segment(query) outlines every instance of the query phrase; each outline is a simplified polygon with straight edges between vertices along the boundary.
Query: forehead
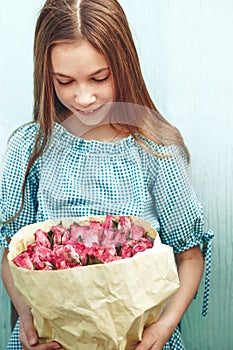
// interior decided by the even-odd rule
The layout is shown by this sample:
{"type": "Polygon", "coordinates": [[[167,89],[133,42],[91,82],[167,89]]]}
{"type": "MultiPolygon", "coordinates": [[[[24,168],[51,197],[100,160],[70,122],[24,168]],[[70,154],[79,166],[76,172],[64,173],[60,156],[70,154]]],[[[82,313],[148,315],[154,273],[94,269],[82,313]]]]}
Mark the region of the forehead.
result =
{"type": "Polygon", "coordinates": [[[54,45],[51,50],[51,58],[52,68],[54,72],[60,72],[64,73],[64,70],[67,74],[69,71],[76,70],[89,72],[96,71],[99,69],[108,68],[108,64],[106,59],[104,55],[103,55],[86,40],[84,39],[78,42],[64,43],[59,43],[54,45]]]}

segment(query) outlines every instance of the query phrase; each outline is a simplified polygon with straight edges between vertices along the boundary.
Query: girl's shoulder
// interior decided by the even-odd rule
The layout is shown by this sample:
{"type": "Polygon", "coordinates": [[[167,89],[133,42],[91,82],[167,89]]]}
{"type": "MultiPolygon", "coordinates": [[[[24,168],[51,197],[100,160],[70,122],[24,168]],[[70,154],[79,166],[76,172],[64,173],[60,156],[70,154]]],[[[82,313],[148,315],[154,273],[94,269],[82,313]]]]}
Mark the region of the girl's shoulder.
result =
{"type": "Polygon", "coordinates": [[[36,139],[36,135],[38,134],[39,126],[35,123],[28,123],[21,126],[14,131],[9,137],[7,146],[6,151],[3,158],[4,166],[4,173],[12,175],[12,174],[16,174],[17,170],[19,172],[23,171],[23,175],[26,170],[27,165],[33,151],[34,146],[36,139]],[[25,171],[21,170],[24,169],[25,171]]]}
{"type": "Polygon", "coordinates": [[[38,124],[34,122],[29,122],[31,123],[27,123],[17,128],[10,136],[8,141],[9,145],[17,145],[26,146],[34,143],[36,135],[38,134],[39,125],[38,124]]]}
{"type": "Polygon", "coordinates": [[[4,159],[8,160],[8,165],[10,161],[11,162],[15,161],[19,163],[26,161],[29,159],[32,153],[35,144],[37,133],[38,135],[39,125],[36,123],[27,123],[17,128],[10,136],[8,140],[6,151],[4,159]]]}
{"type": "Polygon", "coordinates": [[[180,158],[180,157],[184,159],[185,160],[187,160],[187,156],[183,147],[175,143],[164,145],[158,142],[156,142],[142,135],[138,135],[144,147],[148,152],[149,153],[158,160],[166,160],[180,158]]]}

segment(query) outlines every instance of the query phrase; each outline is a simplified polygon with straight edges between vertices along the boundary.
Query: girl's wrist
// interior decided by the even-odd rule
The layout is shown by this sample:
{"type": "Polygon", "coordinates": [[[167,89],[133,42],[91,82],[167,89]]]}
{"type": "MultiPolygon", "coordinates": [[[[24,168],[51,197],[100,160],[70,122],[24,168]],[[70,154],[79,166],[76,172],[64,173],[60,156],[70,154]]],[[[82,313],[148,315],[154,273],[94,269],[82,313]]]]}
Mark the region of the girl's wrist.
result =
{"type": "Polygon", "coordinates": [[[23,305],[19,307],[17,311],[20,318],[23,318],[24,315],[27,314],[31,313],[31,309],[27,304],[23,304],[23,305]]]}
{"type": "Polygon", "coordinates": [[[157,322],[157,323],[160,327],[165,328],[170,331],[171,335],[173,333],[175,329],[178,325],[180,323],[180,319],[176,316],[171,314],[166,314],[166,311],[163,315],[163,312],[160,317],[157,322]]]}

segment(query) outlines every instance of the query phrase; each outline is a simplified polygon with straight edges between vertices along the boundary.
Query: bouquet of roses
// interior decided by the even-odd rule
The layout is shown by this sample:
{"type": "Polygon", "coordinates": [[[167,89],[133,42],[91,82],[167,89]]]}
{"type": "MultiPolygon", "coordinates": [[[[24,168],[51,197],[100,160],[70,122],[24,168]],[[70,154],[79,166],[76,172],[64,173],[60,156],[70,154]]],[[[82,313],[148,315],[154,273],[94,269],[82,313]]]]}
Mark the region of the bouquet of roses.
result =
{"type": "Polygon", "coordinates": [[[141,252],[147,249],[152,248],[155,235],[152,231],[150,233],[145,231],[143,227],[131,221],[130,217],[126,216],[120,216],[118,222],[113,215],[107,215],[104,222],[90,220],[89,224],[72,223],[68,229],[61,224],[51,227],[50,231],[46,232],[39,229],[34,233],[35,241],[27,246],[27,249],[14,258],[13,261],[17,266],[31,270],[58,270],[100,263],[106,263],[134,256],[137,252],[141,252]]]}
{"type": "Polygon", "coordinates": [[[53,340],[60,343],[66,350],[104,350],[109,349],[113,350],[134,349],[137,342],[141,340],[144,328],[156,321],[171,296],[179,288],[179,283],[172,248],[162,244],[157,233],[148,222],[135,217],[106,215],[106,216],[76,218],[48,221],[27,226],[20,230],[12,239],[8,258],[15,285],[32,310],[36,329],[42,343],[53,340]]]}

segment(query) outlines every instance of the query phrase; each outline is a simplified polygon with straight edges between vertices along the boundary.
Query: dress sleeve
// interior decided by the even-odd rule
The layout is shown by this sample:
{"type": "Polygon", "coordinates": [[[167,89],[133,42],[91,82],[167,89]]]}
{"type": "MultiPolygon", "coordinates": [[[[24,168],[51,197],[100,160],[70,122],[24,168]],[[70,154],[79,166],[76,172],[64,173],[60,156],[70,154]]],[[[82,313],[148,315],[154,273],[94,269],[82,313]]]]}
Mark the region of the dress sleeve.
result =
{"type": "Polygon", "coordinates": [[[10,138],[4,159],[3,170],[1,178],[0,206],[2,214],[2,222],[0,226],[0,245],[4,246],[8,249],[8,244],[13,235],[22,227],[35,222],[36,218],[37,204],[38,170],[38,161],[33,166],[29,174],[26,185],[24,206],[22,211],[16,219],[7,224],[3,224],[16,214],[21,205],[22,197],[22,186],[24,181],[24,177],[30,156],[34,146],[35,138],[38,128],[37,124],[27,124],[16,131],[10,138]]]}
{"type": "Polygon", "coordinates": [[[210,269],[211,263],[211,239],[214,237],[212,231],[205,232],[204,225],[204,220],[203,209],[190,183],[190,175],[187,160],[183,150],[177,147],[172,147],[167,150],[168,156],[156,159],[156,164],[155,179],[153,188],[153,192],[155,204],[155,209],[157,214],[160,227],[160,236],[163,243],[173,247],[175,253],[179,253],[198,245],[202,245],[202,252],[206,262],[205,294],[203,308],[203,315],[206,315],[207,311],[209,290],[210,269]]]}

